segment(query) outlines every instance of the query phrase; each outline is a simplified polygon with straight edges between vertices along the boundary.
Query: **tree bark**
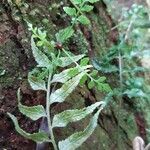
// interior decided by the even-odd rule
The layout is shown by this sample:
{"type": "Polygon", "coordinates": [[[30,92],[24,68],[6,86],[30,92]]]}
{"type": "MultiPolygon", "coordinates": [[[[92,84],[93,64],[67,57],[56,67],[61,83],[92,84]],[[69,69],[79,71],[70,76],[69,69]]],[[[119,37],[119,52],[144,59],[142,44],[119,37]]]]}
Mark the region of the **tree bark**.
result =
{"type": "MultiPolygon", "coordinates": [[[[0,102],[0,111],[4,116],[0,124],[4,125],[4,121],[8,124],[8,132],[11,133],[12,131],[15,138],[15,144],[9,137],[9,135],[1,135],[6,138],[2,140],[0,145],[7,145],[1,148],[16,148],[20,150],[24,150],[21,144],[22,138],[15,133],[14,128],[12,129],[12,125],[6,115],[6,111],[16,113],[18,116],[22,126],[31,132],[38,129],[40,121],[35,123],[33,129],[30,129],[31,122],[28,119],[25,123],[21,120],[25,118],[20,114],[18,114],[17,106],[17,102],[15,94],[18,87],[20,86],[23,94],[23,103],[30,105],[44,104],[44,95],[40,92],[32,92],[27,82],[27,74],[35,64],[31,51],[30,44],[30,37],[24,23],[23,18],[29,19],[34,26],[42,27],[48,31],[48,38],[51,38],[58,29],[66,26],[70,20],[64,20],[59,13],[63,13],[62,8],[63,4],[58,1],[45,0],[45,1],[36,0],[32,2],[30,1],[27,2],[28,8],[23,7],[18,10],[17,4],[11,5],[4,1],[2,6],[3,10],[2,17],[2,21],[0,25],[5,30],[0,30],[0,65],[3,71],[5,69],[5,74],[0,77],[0,82],[1,86],[0,97],[3,102],[0,102]],[[19,22],[16,16],[13,16],[13,11],[15,10],[19,12],[19,22]],[[44,17],[48,19],[48,24],[42,20],[44,17]],[[56,7],[50,7],[56,2],[56,7]],[[38,11],[34,9],[38,9],[38,11]]],[[[105,150],[132,149],[132,141],[139,133],[137,125],[142,123],[142,128],[145,133],[145,125],[142,121],[137,119],[132,108],[134,104],[130,105],[130,102],[124,100],[122,105],[120,108],[117,98],[114,98],[107,108],[101,113],[99,120],[99,125],[93,135],[79,148],[83,150],[96,149],[105,150]],[[118,117],[118,110],[120,114],[118,117]]],[[[107,5],[103,2],[99,2],[95,4],[94,9],[88,16],[91,21],[91,27],[76,26],[76,30],[79,31],[70,41],[70,51],[77,53],[81,52],[85,53],[87,52],[91,60],[96,59],[100,60],[108,51],[112,44],[117,43],[118,34],[118,30],[111,31],[111,29],[114,25],[114,23],[107,11],[107,5]]],[[[93,103],[100,100],[104,97],[104,94],[94,90],[89,90],[85,84],[84,88],[79,88],[70,96],[66,102],[53,108],[53,112],[59,112],[70,107],[79,108],[93,103]]],[[[55,134],[59,138],[56,140],[62,139],[68,135],[73,131],[85,127],[89,121],[87,118],[83,124],[76,124],[72,125],[66,130],[56,130],[55,134]]],[[[112,87],[119,86],[118,79],[118,75],[110,74],[108,77],[108,81],[112,87]]],[[[24,146],[28,149],[35,149],[35,144],[29,141],[25,141],[30,144],[24,146]]],[[[3,126],[2,130],[5,131],[7,127],[3,126]]],[[[118,62],[112,62],[117,65],[118,65],[118,62]]],[[[67,3],[64,0],[64,6],[67,3]]]]}

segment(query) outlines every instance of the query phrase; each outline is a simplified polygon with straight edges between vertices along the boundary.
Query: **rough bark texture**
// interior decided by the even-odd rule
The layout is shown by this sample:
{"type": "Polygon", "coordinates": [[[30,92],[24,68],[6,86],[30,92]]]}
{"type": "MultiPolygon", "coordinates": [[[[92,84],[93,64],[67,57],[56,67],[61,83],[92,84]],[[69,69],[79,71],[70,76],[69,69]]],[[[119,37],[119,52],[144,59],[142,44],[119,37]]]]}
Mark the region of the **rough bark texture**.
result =
{"type": "MultiPolygon", "coordinates": [[[[37,131],[41,120],[35,123],[21,115],[18,111],[16,97],[16,90],[20,85],[23,95],[23,103],[29,105],[44,104],[44,94],[40,92],[33,92],[30,88],[27,82],[27,74],[35,64],[32,55],[30,47],[29,37],[24,20],[24,18],[31,21],[35,26],[42,27],[48,31],[49,38],[60,28],[62,28],[69,23],[69,18],[68,20],[60,14],[63,14],[62,6],[67,4],[66,0],[63,3],[55,0],[50,1],[46,0],[42,1],[38,0],[30,1],[28,0],[29,9],[24,7],[20,9],[16,6],[10,6],[5,0],[1,6],[2,14],[1,12],[0,33],[0,69],[5,70],[5,74],[0,77],[0,148],[24,150],[28,149],[33,150],[35,149],[35,143],[24,139],[14,131],[13,125],[6,115],[6,112],[10,112],[16,115],[20,123],[22,128],[30,132],[37,131]],[[13,12],[17,10],[19,21],[17,21],[17,17],[13,16],[13,12]],[[42,19],[47,18],[48,20],[48,24],[42,19]]],[[[128,100],[124,100],[124,104],[120,107],[117,98],[114,98],[113,100],[100,116],[99,121],[99,125],[94,133],[79,149],[86,150],[92,149],[109,150],[113,150],[118,149],[118,141],[122,150],[128,149],[132,149],[132,141],[136,135],[141,135],[146,141],[146,134],[145,129],[146,123],[143,117],[143,112],[137,112],[128,102],[128,100]]],[[[88,54],[91,60],[96,57],[99,59],[107,52],[108,47],[110,47],[112,43],[116,42],[117,32],[109,32],[113,25],[113,21],[107,12],[105,3],[99,2],[95,5],[94,11],[88,15],[92,24],[91,28],[81,26],[75,27],[79,32],[71,39],[70,46],[70,50],[76,53],[81,52],[86,53],[88,49],[88,54]]],[[[53,108],[53,112],[59,112],[65,109],[73,107],[74,108],[80,108],[86,105],[88,105],[102,99],[103,94],[93,90],[89,91],[86,86],[83,88],[78,88],[67,100],[63,105],[58,105],[53,108]]],[[[87,118],[81,123],[72,124],[65,130],[56,130],[55,134],[58,136],[58,140],[63,139],[68,135],[75,131],[82,129],[88,124],[89,119],[87,118]]],[[[118,75],[111,75],[110,85],[113,87],[119,85],[118,80],[118,75]]]]}

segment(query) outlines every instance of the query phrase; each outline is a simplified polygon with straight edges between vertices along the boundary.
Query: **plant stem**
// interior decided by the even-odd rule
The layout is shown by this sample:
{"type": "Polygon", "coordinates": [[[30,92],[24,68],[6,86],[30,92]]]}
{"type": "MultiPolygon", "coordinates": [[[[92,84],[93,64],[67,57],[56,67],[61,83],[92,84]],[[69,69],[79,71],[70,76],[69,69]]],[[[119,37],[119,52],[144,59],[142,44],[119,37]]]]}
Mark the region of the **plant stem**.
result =
{"type": "Polygon", "coordinates": [[[70,0],[70,1],[77,10],[77,12],[73,21],[71,24],[70,29],[70,33],[72,28],[73,28],[77,21],[77,19],[79,15],[80,14],[84,15],[80,9],[83,7],[84,3],[85,2],[82,2],[80,8],[71,1],[73,0],[70,0]]]}
{"type": "MultiPolygon", "coordinates": [[[[75,61],[74,60],[70,54],[68,53],[67,52],[67,51],[63,50],[65,49],[62,49],[65,54],[69,57],[72,62],[76,64],[76,66],[80,68],[81,69],[82,69],[79,64],[75,61]]],[[[96,82],[96,80],[90,75],[86,72],[84,73],[92,80],[96,82]]]]}
{"type": "Polygon", "coordinates": [[[122,68],[123,70],[122,66],[123,68],[122,63],[122,56],[120,50],[119,51],[119,55],[118,53],[119,61],[119,79],[120,85],[121,95],[119,97],[119,102],[118,117],[118,130],[117,128],[118,136],[117,143],[118,145],[118,149],[121,150],[120,135],[120,126],[119,126],[121,121],[120,120],[120,112],[122,105],[122,99],[123,85],[122,68]]]}
{"type": "MultiPolygon", "coordinates": [[[[50,88],[51,80],[52,72],[51,74],[49,69],[49,74],[47,86],[47,90],[46,101],[46,110],[47,116],[48,126],[50,134],[51,139],[54,149],[54,150],[58,150],[55,140],[55,138],[53,132],[51,120],[50,111],[50,99],[49,101],[50,93],[50,88]]],[[[70,29],[70,32],[72,27],[73,29],[73,27],[75,24],[77,20],[78,15],[81,13],[83,16],[83,14],[79,7],[77,6],[70,0],[71,2],[78,11],[76,15],[75,19],[72,24],[70,29]]],[[[79,66],[79,64],[75,62],[69,54],[63,49],[63,50],[70,59],[78,66],[79,66]]],[[[82,1],[81,8],[82,8],[84,4],[82,1]]]]}
{"type": "Polygon", "coordinates": [[[49,74],[47,86],[47,90],[46,101],[46,109],[47,117],[48,127],[51,139],[54,149],[54,150],[58,150],[55,140],[52,128],[51,120],[50,111],[50,99],[49,101],[50,94],[50,90],[51,78],[52,74],[49,69],[49,74]]]}
{"type": "MultiPolygon", "coordinates": [[[[78,10],[79,13],[83,15],[83,14],[80,8],[75,4],[74,4],[72,0],[70,0],[70,1],[74,7],[78,10]]],[[[82,2],[81,4],[81,8],[83,6],[84,2],[82,2]]]]}

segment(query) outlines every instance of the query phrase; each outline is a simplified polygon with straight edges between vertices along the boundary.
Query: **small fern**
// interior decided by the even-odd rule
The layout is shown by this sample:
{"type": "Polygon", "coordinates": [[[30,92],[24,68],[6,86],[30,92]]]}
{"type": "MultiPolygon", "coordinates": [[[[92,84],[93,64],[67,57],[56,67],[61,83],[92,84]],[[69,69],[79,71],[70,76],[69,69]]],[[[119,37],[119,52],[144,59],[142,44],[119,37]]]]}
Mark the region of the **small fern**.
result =
{"type": "Polygon", "coordinates": [[[95,87],[102,91],[111,92],[111,89],[107,83],[105,83],[106,77],[98,77],[98,73],[96,70],[92,70],[92,66],[90,65],[89,60],[85,55],[86,54],[76,55],[77,56],[71,54],[62,47],[60,52],[57,43],[62,44],[68,40],[75,32],[73,28],[74,24],[79,23],[86,24],[86,25],[90,23],[89,19],[84,15],[84,12],[90,12],[93,8],[92,4],[99,0],[70,0],[74,7],[64,7],[64,11],[72,18],[72,24],[64,29],[60,30],[55,34],[54,41],[49,41],[45,38],[47,37],[46,32],[41,30],[37,28],[33,28],[32,24],[28,23],[29,29],[32,33],[31,42],[31,46],[33,55],[37,64],[36,68],[34,68],[32,72],[30,72],[28,76],[28,80],[33,90],[43,90],[46,94],[46,109],[41,105],[34,106],[30,107],[26,106],[21,103],[20,90],[19,88],[18,93],[18,107],[20,112],[35,121],[42,117],[46,117],[48,125],[49,133],[41,131],[32,134],[28,133],[21,128],[18,123],[17,119],[13,114],[7,113],[14,123],[16,131],[26,138],[34,141],[38,143],[47,142],[51,142],[55,150],[72,150],[78,148],[93,132],[97,125],[98,116],[102,110],[106,105],[108,101],[111,97],[111,94],[104,100],[91,105],[82,109],[75,109],[67,110],[55,115],[54,115],[53,119],[50,115],[51,105],[55,103],[61,103],[65,101],[68,96],[72,93],[79,84],[82,85],[87,81],[89,89],[95,87]],[[88,126],[82,131],[74,133],[63,141],[59,141],[57,145],[54,135],[53,129],[57,127],[66,127],[70,122],[74,122],[79,121],[94,112],[96,112],[91,119],[88,126]],[[60,85],[58,90],[56,84],[60,85]],[[59,71],[59,68],[63,69],[63,71],[59,71]]]}

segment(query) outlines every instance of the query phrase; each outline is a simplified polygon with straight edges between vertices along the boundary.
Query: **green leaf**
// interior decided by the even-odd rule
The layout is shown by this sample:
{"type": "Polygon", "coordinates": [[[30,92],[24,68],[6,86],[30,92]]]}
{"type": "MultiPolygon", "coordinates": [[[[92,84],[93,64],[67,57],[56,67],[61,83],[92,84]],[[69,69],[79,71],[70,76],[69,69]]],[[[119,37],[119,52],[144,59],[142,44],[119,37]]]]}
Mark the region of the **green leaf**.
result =
{"type": "Polygon", "coordinates": [[[98,71],[97,70],[93,70],[90,74],[92,77],[96,77],[98,73],[98,71]]]}
{"type": "Polygon", "coordinates": [[[97,85],[98,90],[106,92],[112,92],[112,90],[109,85],[110,84],[98,82],[97,85]]]}
{"type": "Polygon", "coordinates": [[[0,70],[0,76],[1,76],[5,75],[6,71],[7,70],[1,69],[0,70]]]}
{"type": "Polygon", "coordinates": [[[75,8],[67,7],[63,7],[64,11],[70,16],[75,16],[76,14],[76,9],[75,8]]]}
{"type": "Polygon", "coordinates": [[[89,12],[89,11],[93,10],[93,6],[89,5],[85,4],[87,5],[84,5],[81,9],[81,11],[89,12]]]}
{"type": "Polygon", "coordinates": [[[69,68],[71,69],[67,69],[58,74],[55,74],[53,77],[52,82],[51,80],[52,83],[57,82],[64,83],[70,79],[72,77],[68,75],[70,71],[75,70],[73,69],[78,69],[76,68],[69,68]]]}
{"type": "MultiPolygon", "coordinates": [[[[62,63],[58,65],[61,67],[65,67],[73,63],[71,59],[67,57],[60,57],[61,62],[62,63]]],[[[82,55],[72,56],[72,59],[76,62],[83,58],[85,56],[83,53],[82,55]]]]}
{"type": "Polygon", "coordinates": [[[32,87],[33,90],[42,90],[46,91],[46,85],[44,80],[40,79],[38,79],[38,78],[33,76],[32,73],[29,73],[28,78],[28,82],[29,82],[31,87],[32,87]]]}
{"type": "Polygon", "coordinates": [[[83,86],[88,78],[87,79],[87,75],[85,75],[81,78],[80,82],[80,86],[83,86]]]}
{"type": "Polygon", "coordinates": [[[39,47],[43,45],[43,41],[38,41],[37,43],[37,47],[38,45],[39,47]]]}
{"type": "Polygon", "coordinates": [[[99,114],[103,108],[103,107],[100,108],[92,118],[90,121],[89,125],[83,130],[85,131],[77,132],[73,134],[69,137],[66,139],[62,141],[59,141],[58,145],[59,149],[60,150],[74,150],[79,147],[82,143],[84,143],[93,132],[95,129],[97,125],[97,122],[99,114]]]}
{"type": "Polygon", "coordinates": [[[141,88],[142,88],[142,87],[144,83],[144,79],[142,78],[136,77],[138,78],[134,78],[134,83],[133,81],[134,87],[141,88]]]}
{"type": "Polygon", "coordinates": [[[58,74],[55,74],[53,77],[52,82],[51,80],[52,83],[57,82],[64,83],[79,73],[85,70],[86,69],[90,68],[92,66],[88,65],[87,66],[79,67],[78,66],[73,68],[67,69],[58,74]]]}
{"type": "Polygon", "coordinates": [[[38,31],[38,35],[40,38],[40,39],[44,40],[46,37],[46,31],[42,31],[42,30],[38,28],[37,31],[38,31]]]}
{"type": "Polygon", "coordinates": [[[94,3],[100,1],[98,0],[82,0],[85,2],[89,2],[93,4],[94,3]]]}
{"type": "Polygon", "coordinates": [[[95,86],[95,83],[92,79],[88,84],[88,88],[91,89],[95,86]]]}
{"type": "Polygon", "coordinates": [[[135,78],[131,78],[126,81],[127,86],[133,89],[134,88],[140,88],[138,89],[142,88],[142,87],[144,83],[144,79],[139,77],[133,77],[135,78]]]}
{"type": "Polygon", "coordinates": [[[80,65],[83,66],[87,65],[89,62],[89,58],[87,57],[85,58],[84,58],[80,61],[80,65]]]}
{"type": "Polygon", "coordinates": [[[100,101],[102,102],[98,102],[88,107],[81,109],[67,110],[61,113],[57,114],[54,116],[52,126],[55,127],[63,127],[67,126],[67,124],[71,122],[75,122],[80,120],[84,118],[88,115],[92,113],[97,107],[104,103],[105,102],[100,101]]]}
{"type": "Polygon", "coordinates": [[[71,77],[75,76],[76,75],[80,72],[79,69],[79,67],[74,67],[76,68],[72,68],[68,73],[68,76],[71,77]]]}
{"type": "Polygon", "coordinates": [[[55,102],[63,102],[69,95],[77,86],[79,84],[80,80],[87,71],[83,72],[82,72],[68,81],[64,84],[63,85],[61,88],[56,90],[55,92],[50,95],[50,102],[51,104],[55,102]]]}
{"type": "Polygon", "coordinates": [[[23,114],[35,121],[42,117],[46,117],[46,115],[44,107],[41,105],[29,107],[21,104],[19,104],[18,107],[19,107],[19,111],[23,114]]]}
{"type": "Polygon", "coordinates": [[[82,0],[70,0],[75,4],[81,4],[82,2],[82,0]]]}
{"type": "Polygon", "coordinates": [[[98,0],[87,0],[91,3],[94,3],[100,1],[98,0]]]}
{"type": "Polygon", "coordinates": [[[78,17],[77,20],[84,25],[89,25],[90,23],[90,21],[86,16],[82,15],[78,17]]]}
{"type": "Polygon", "coordinates": [[[103,82],[107,79],[106,78],[105,76],[101,77],[98,77],[100,78],[96,81],[99,82],[103,82]]]}
{"type": "Polygon", "coordinates": [[[74,31],[71,26],[68,27],[64,29],[58,31],[60,32],[56,33],[56,38],[58,42],[63,43],[73,35],[74,31]]]}
{"type": "Polygon", "coordinates": [[[46,117],[46,113],[44,107],[41,105],[29,107],[21,104],[21,103],[20,88],[19,88],[17,93],[18,105],[19,111],[23,114],[35,121],[36,120],[37,120],[42,117],[46,117]]]}
{"type": "Polygon", "coordinates": [[[92,62],[93,67],[96,69],[105,73],[110,73],[119,71],[118,70],[118,69],[115,65],[111,65],[108,63],[104,65],[104,64],[100,62],[95,59],[93,59],[92,62]]]}
{"type": "Polygon", "coordinates": [[[136,89],[134,88],[130,90],[127,90],[123,93],[126,94],[127,94],[129,98],[131,98],[136,97],[134,98],[139,97],[146,97],[146,94],[140,89],[136,89]]]}
{"type": "Polygon", "coordinates": [[[38,67],[49,67],[50,63],[51,65],[50,61],[46,55],[36,47],[33,37],[31,39],[31,46],[33,54],[34,57],[36,62],[38,63],[38,67]]]}
{"type": "Polygon", "coordinates": [[[38,143],[49,142],[50,142],[50,140],[48,136],[49,135],[41,131],[40,132],[31,134],[26,132],[22,129],[20,127],[18,123],[18,122],[17,118],[13,115],[9,113],[7,113],[12,120],[14,124],[16,131],[24,137],[28,139],[32,140],[38,143]]]}

